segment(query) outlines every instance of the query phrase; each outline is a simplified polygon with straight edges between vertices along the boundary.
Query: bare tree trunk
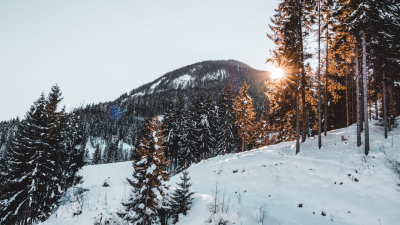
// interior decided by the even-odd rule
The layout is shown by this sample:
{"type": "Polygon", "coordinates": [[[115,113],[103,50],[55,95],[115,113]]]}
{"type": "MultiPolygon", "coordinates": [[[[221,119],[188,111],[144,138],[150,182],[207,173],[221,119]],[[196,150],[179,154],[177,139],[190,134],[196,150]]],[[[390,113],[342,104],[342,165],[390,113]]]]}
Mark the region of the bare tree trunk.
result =
{"type": "Polygon", "coordinates": [[[369,131],[368,112],[368,87],[367,83],[368,81],[367,72],[366,53],[366,44],[365,31],[362,31],[363,49],[363,79],[364,99],[364,118],[365,130],[364,134],[365,140],[365,155],[368,155],[369,153],[370,148],[369,143],[369,131]]]}
{"type": "Polygon", "coordinates": [[[310,120],[309,109],[308,108],[306,109],[307,115],[307,135],[309,139],[310,137],[310,131],[309,133],[310,129],[310,120]]]}
{"type": "Polygon", "coordinates": [[[357,77],[355,71],[353,71],[353,77],[351,83],[352,81],[352,124],[356,123],[357,121],[357,108],[356,110],[357,102],[357,98],[356,85],[357,77]]]}
{"type": "Polygon", "coordinates": [[[322,145],[321,136],[321,85],[320,58],[320,50],[321,28],[320,20],[321,18],[320,10],[321,6],[320,5],[320,1],[318,1],[318,145],[319,149],[320,149],[322,145]]]}
{"type": "Polygon", "coordinates": [[[299,115],[299,87],[296,87],[296,153],[297,155],[300,151],[300,132],[299,134],[300,130],[299,115]]]}
{"type": "Polygon", "coordinates": [[[384,119],[384,136],[386,140],[388,136],[387,132],[388,130],[387,119],[386,102],[386,82],[385,71],[383,71],[383,98],[382,96],[383,100],[383,107],[384,113],[383,111],[384,117],[383,115],[384,119]]]}
{"type": "Polygon", "coordinates": [[[388,104],[389,108],[389,132],[392,129],[393,121],[392,119],[395,114],[394,113],[393,95],[393,82],[390,82],[389,87],[389,106],[388,104]]]}
{"type": "Polygon", "coordinates": [[[328,135],[327,134],[328,120],[328,93],[327,95],[328,89],[328,26],[326,29],[326,61],[325,80],[325,84],[324,101],[325,106],[324,115],[324,136],[328,135]]]}
{"type": "Polygon", "coordinates": [[[358,47],[356,44],[355,53],[355,61],[356,79],[356,85],[357,99],[356,97],[357,103],[357,147],[360,147],[361,145],[361,110],[360,91],[360,81],[359,83],[360,77],[359,71],[358,52],[358,47]]]}
{"type": "Polygon", "coordinates": [[[375,115],[377,121],[379,117],[378,118],[379,115],[378,114],[378,95],[375,101],[375,115]]]}
{"type": "Polygon", "coordinates": [[[350,106],[349,99],[349,93],[348,76],[348,71],[346,71],[346,112],[347,126],[350,126],[351,122],[350,124],[350,109],[348,108],[350,108],[349,104],[350,106]]]}
{"type": "Polygon", "coordinates": [[[244,152],[245,148],[245,137],[243,134],[242,141],[242,152],[244,152]]]}
{"type": "Polygon", "coordinates": [[[363,74],[361,70],[362,70],[362,65],[359,66],[361,66],[359,74],[360,74],[359,85],[360,85],[360,89],[359,100],[361,105],[360,108],[361,110],[359,111],[361,120],[360,125],[360,132],[363,132],[364,129],[363,128],[364,115],[363,111],[364,107],[363,96],[363,74]]]}
{"type": "Polygon", "coordinates": [[[301,66],[300,64],[301,72],[301,84],[302,104],[302,141],[300,142],[305,142],[306,138],[306,134],[307,126],[306,122],[307,118],[306,101],[306,90],[305,92],[306,86],[306,76],[304,64],[304,51],[303,40],[302,25],[301,20],[303,16],[302,14],[302,10],[299,10],[299,17],[300,43],[301,52],[300,53],[300,60],[301,66]]]}

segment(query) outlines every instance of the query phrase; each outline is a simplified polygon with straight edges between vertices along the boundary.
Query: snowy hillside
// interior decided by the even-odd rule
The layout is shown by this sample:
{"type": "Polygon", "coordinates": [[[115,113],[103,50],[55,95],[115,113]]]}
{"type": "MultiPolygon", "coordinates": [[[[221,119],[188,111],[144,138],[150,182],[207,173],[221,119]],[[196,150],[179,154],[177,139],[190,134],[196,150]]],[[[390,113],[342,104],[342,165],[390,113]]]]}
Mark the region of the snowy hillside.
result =
{"type": "Polygon", "coordinates": [[[222,90],[229,83],[233,83],[235,90],[235,92],[244,81],[251,83],[261,80],[265,80],[267,71],[258,71],[243,63],[233,60],[218,60],[216,61],[206,61],[197,63],[183,67],[165,74],[159,78],[149,83],[143,85],[131,91],[129,95],[123,95],[118,100],[124,102],[134,97],[164,94],[171,91],[175,93],[176,90],[192,90],[205,89],[203,90],[213,89],[222,90]]]}
{"type": "MultiPolygon", "coordinates": [[[[186,217],[181,217],[178,224],[207,224],[211,217],[208,207],[213,198],[217,183],[220,203],[225,193],[225,206],[229,199],[229,211],[213,216],[214,220],[222,218],[231,222],[227,224],[238,224],[249,225],[258,224],[256,218],[262,206],[266,205],[267,218],[264,224],[280,224],[284,225],[305,224],[309,225],[333,224],[394,225],[400,222],[400,195],[399,176],[387,167],[386,155],[400,160],[400,128],[395,128],[386,141],[383,137],[383,127],[370,126],[371,152],[367,158],[363,158],[363,147],[356,148],[356,127],[354,126],[330,132],[323,139],[323,149],[317,149],[317,139],[308,139],[301,146],[301,153],[294,156],[294,142],[289,142],[241,153],[215,157],[192,166],[189,169],[193,184],[191,190],[196,192],[193,206],[186,217]],[[349,140],[341,141],[342,135],[349,140]]],[[[119,221],[115,213],[122,209],[120,202],[127,198],[130,191],[124,177],[132,177],[132,162],[83,167],[84,183],[80,186],[90,190],[84,194],[83,203],[70,203],[60,207],[44,225],[69,224],[88,225],[105,218],[110,218],[119,221]],[[111,187],[101,187],[106,179],[111,187]],[[82,208],[82,214],[75,216],[74,215],[72,215],[82,208]]],[[[169,182],[172,190],[180,180],[178,176],[173,176],[169,182]]]]}

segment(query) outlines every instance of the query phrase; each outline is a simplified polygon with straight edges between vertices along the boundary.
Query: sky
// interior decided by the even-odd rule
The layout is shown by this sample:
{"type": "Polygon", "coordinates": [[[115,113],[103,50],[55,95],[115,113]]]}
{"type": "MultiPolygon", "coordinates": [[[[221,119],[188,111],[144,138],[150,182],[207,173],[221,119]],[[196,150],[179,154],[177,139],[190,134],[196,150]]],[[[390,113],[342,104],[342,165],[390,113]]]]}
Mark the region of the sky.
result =
{"type": "Polygon", "coordinates": [[[32,104],[43,92],[47,95],[52,85],[59,84],[64,97],[62,104],[68,109],[92,103],[111,101],[141,85],[152,81],[170,71],[198,62],[208,60],[223,60],[234,59],[245,63],[257,69],[267,69],[265,62],[269,55],[269,50],[274,48],[273,43],[266,37],[266,33],[270,32],[268,24],[278,4],[278,0],[205,0],[199,1],[177,0],[120,0],[116,1],[104,0],[70,0],[66,1],[42,0],[35,1],[21,0],[10,1],[0,0],[0,121],[23,116],[32,104]]]}

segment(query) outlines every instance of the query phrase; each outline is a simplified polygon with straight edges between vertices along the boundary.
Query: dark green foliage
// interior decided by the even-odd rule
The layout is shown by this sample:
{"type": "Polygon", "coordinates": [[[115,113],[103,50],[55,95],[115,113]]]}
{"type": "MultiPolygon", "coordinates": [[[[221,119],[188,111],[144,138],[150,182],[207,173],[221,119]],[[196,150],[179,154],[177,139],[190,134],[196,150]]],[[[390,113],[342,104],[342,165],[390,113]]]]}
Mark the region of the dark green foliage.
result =
{"type": "Polygon", "coordinates": [[[180,176],[181,182],[176,184],[179,186],[172,194],[171,199],[172,197],[171,209],[173,220],[173,224],[177,223],[179,218],[179,214],[183,214],[185,217],[190,209],[193,201],[193,198],[191,197],[194,193],[189,190],[192,184],[189,182],[191,178],[187,175],[190,173],[186,170],[182,172],[182,176],[180,176]]]}
{"type": "Polygon", "coordinates": [[[164,137],[161,123],[159,123],[157,117],[154,117],[148,122],[146,135],[142,137],[139,147],[137,151],[141,157],[140,161],[133,163],[134,170],[133,179],[127,179],[127,180],[133,189],[128,202],[124,203],[125,211],[124,213],[118,213],[121,217],[131,223],[142,225],[156,224],[160,221],[159,209],[163,207],[164,196],[167,189],[165,182],[168,179],[169,175],[166,171],[168,164],[165,160],[164,151],[165,147],[163,145],[164,137]]]}
{"type": "Polygon", "coordinates": [[[96,148],[96,149],[93,155],[93,158],[92,163],[95,164],[100,164],[102,162],[101,151],[99,146],[97,143],[96,148]]]}
{"type": "Polygon", "coordinates": [[[237,134],[237,130],[235,126],[235,118],[233,110],[233,103],[234,97],[232,91],[232,86],[229,84],[228,88],[223,91],[220,97],[218,104],[218,123],[215,123],[219,126],[217,137],[218,142],[217,143],[216,153],[217,155],[229,153],[234,152],[237,147],[237,143],[238,139],[237,134]]]}
{"type": "Polygon", "coordinates": [[[82,138],[79,127],[82,127],[74,121],[74,117],[66,117],[65,110],[57,111],[57,106],[61,100],[61,93],[58,86],[54,86],[46,100],[44,94],[36,101],[27,113],[25,119],[18,126],[13,139],[8,145],[7,151],[5,155],[6,164],[2,162],[2,167],[6,165],[8,169],[2,168],[2,180],[3,186],[0,193],[0,210],[1,224],[29,224],[45,220],[49,217],[53,210],[58,207],[58,202],[62,194],[70,187],[80,182],[81,177],[75,175],[83,165],[81,150],[77,148],[82,145],[82,138]]]}

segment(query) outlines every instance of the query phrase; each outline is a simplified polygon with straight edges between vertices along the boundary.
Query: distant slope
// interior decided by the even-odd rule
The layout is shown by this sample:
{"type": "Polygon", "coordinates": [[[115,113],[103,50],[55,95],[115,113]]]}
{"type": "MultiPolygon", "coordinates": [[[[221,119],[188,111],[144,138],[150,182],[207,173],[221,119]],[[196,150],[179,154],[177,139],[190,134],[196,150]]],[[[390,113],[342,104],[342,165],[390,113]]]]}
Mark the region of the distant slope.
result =
{"type": "MultiPolygon", "coordinates": [[[[213,218],[223,218],[230,221],[228,224],[256,225],[256,211],[262,204],[266,204],[268,213],[266,224],[296,225],[301,224],[313,225],[330,224],[396,225],[400,219],[400,196],[398,183],[399,176],[386,167],[385,151],[387,155],[400,159],[400,129],[395,127],[388,139],[384,140],[382,127],[371,125],[371,152],[367,158],[363,158],[363,148],[356,148],[356,129],[354,125],[350,127],[329,132],[327,136],[322,138],[323,144],[322,150],[317,148],[317,139],[309,139],[301,145],[301,153],[294,156],[294,142],[287,142],[242,153],[215,157],[192,166],[189,169],[193,184],[192,191],[196,192],[194,204],[186,217],[181,217],[178,224],[183,225],[191,224],[196,225],[207,224],[211,214],[206,208],[211,201],[216,182],[220,191],[220,197],[225,192],[226,199],[231,199],[228,213],[221,213],[213,218]],[[242,197],[241,203],[237,203],[239,192],[242,197]],[[349,140],[341,141],[342,135],[349,140]],[[321,215],[323,211],[327,216],[321,215]]],[[[82,187],[90,189],[85,196],[82,215],[72,216],[77,203],[69,203],[59,208],[47,222],[42,225],[70,224],[86,225],[94,223],[94,218],[109,218],[119,220],[115,213],[122,209],[119,203],[129,195],[130,187],[126,185],[125,177],[132,177],[132,162],[119,163],[84,167],[82,172],[84,179],[82,187]],[[107,177],[112,187],[100,187],[107,177]]],[[[179,180],[179,175],[170,178],[169,184],[172,191],[179,180]]]]}
{"type": "Polygon", "coordinates": [[[87,133],[89,138],[100,138],[104,140],[111,140],[113,135],[117,135],[127,143],[135,147],[143,128],[143,123],[150,115],[162,115],[167,111],[169,104],[177,102],[178,97],[182,99],[186,107],[193,103],[201,95],[207,95],[215,103],[217,102],[221,92],[230,84],[232,84],[234,93],[236,94],[245,81],[250,85],[249,94],[253,97],[253,101],[255,108],[259,116],[265,105],[265,81],[269,79],[269,72],[256,70],[245,64],[234,60],[220,60],[218,61],[205,61],[186,66],[168,73],[151,82],[122,95],[114,101],[106,102],[95,104],[91,104],[77,110],[76,113],[80,115],[87,128],[87,133]],[[113,118],[111,112],[113,107],[119,107],[123,113],[121,120],[117,121],[113,118]]]}
{"type": "Polygon", "coordinates": [[[121,95],[115,102],[128,109],[130,105],[134,105],[138,108],[148,107],[152,110],[137,110],[139,116],[147,116],[152,113],[161,114],[165,111],[170,101],[175,100],[178,95],[182,96],[186,102],[191,102],[201,93],[206,93],[210,94],[216,99],[221,91],[231,83],[236,94],[244,82],[246,82],[251,85],[250,89],[250,93],[255,99],[256,108],[263,103],[264,97],[264,81],[269,80],[269,72],[256,70],[246,64],[233,60],[218,60],[216,61],[205,61],[186,66],[170,72],[151,82],[134,89],[128,94],[121,95]]]}
{"type": "Polygon", "coordinates": [[[239,89],[243,82],[254,83],[258,81],[266,80],[269,74],[265,71],[259,71],[252,68],[246,64],[233,60],[218,60],[216,61],[205,61],[186,66],[167,73],[154,81],[143,85],[131,91],[129,96],[122,97],[120,100],[124,100],[128,97],[133,97],[161,93],[174,90],[182,90],[207,89],[213,87],[224,87],[225,85],[230,83],[234,86],[235,90],[239,89]]]}

